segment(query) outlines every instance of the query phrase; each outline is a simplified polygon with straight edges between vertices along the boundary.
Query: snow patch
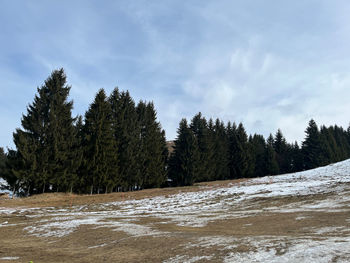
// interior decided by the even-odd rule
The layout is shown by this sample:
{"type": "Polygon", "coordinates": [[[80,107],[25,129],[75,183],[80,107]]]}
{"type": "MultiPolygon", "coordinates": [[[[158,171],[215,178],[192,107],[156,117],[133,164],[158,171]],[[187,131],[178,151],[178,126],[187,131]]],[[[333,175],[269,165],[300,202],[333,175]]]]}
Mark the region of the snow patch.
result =
{"type": "Polygon", "coordinates": [[[191,263],[196,262],[202,260],[208,260],[208,261],[212,259],[214,257],[212,256],[198,256],[192,257],[185,255],[177,255],[177,256],[164,261],[162,262],[165,263],[191,263]]]}
{"type": "Polygon", "coordinates": [[[15,260],[19,259],[19,257],[1,257],[0,260],[15,260]]]}

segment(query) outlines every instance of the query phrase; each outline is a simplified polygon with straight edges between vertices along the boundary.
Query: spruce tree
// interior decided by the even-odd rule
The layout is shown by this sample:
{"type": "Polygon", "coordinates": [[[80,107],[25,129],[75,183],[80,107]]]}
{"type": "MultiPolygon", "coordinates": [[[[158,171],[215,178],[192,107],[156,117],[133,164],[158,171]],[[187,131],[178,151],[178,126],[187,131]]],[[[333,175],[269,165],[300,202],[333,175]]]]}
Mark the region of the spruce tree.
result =
{"type": "Polygon", "coordinates": [[[270,134],[267,140],[265,157],[266,161],[266,171],[268,175],[275,175],[279,173],[279,168],[278,163],[276,159],[276,153],[274,149],[274,139],[272,135],[273,134],[270,134]]]}
{"type": "Polygon", "coordinates": [[[165,154],[166,142],[165,137],[159,122],[157,122],[156,112],[153,103],[147,103],[140,101],[137,106],[138,122],[140,126],[140,152],[139,157],[140,177],[141,179],[140,184],[141,188],[159,187],[164,184],[166,177],[165,163],[166,159],[164,155],[165,154]]]}
{"type": "Polygon", "coordinates": [[[174,143],[175,143],[174,150],[170,157],[169,164],[169,177],[172,181],[172,186],[179,186],[192,185],[196,181],[200,174],[200,156],[197,141],[192,131],[188,126],[186,119],[182,119],[179,125],[178,132],[177,130],[178,135],[174,143]]]}
{"type": "Polygon", "coordinates": [[[236,153],[238,146],[237,147],[238,142],[237,133],[237,127],[235,123],[231,124],[231,122],[228,122],[226,130],[227,130],[228,150],[228,164],[229,174],[229,178],[232,179],[238,178],[238,172],[236,166],[236,153]]]}
{"type": "Polygon", "coordinates": [[[45,81],[44,85],[37,89],[38,94],[35,96],[34,101],[27,109],[27,114],[22,116],[22,124],[23,130],[18,128],[14,134],[14,140],[18,153],[18,157],[22,159],[23,165],[14,171],[22,181],[25,181],[29,192],[45,192],[45,190],[50,184],[54,189],[66,190],[71,183],[68,175],[76,173],[77,167],[76,163],[72,161],[75,155],[73,148],[74,140],[74,119],[71,115],[73,102],[68,101],[70,86],[66,86],[66,76],[63,69],[53,71],[50,77],[45,81]]]}
{"type": "Polygon", "coordinates": [[[297,142],[295,142],[292,146],[292,157],[291,172],[297,172],[302,171],[304,166],[303,163],[303,157],[302,152],[297,142]]]}
{"type": "Polygon", "coordinates": [[[0,178],[4,178],[4,176],[6,168],[6,161],[7,157],[5,153],[3,148],[1,146],[0,148],[0,178]]]}
{"type": "Polygon", "coordinates": [[[120,168],[121,182],[122,191],[132,190],[136,186],[141,186],[141,176],[139,167],[140,143],[140,126],[138,122],[138,116],[136,110],[135,103],[128,92],[119,92],[118,88],[115,88],[109,98],[109,102],[111,106],[112,114],[112,126],[115,140],[117,145],[120,168]]]}
{"type": "Polygon", "coordinates": [[[316,123],[313,119],[309,121],[309,124],[305,132],[306,133],[306,137],[302,144],[302,148],[304,159],[304,165],[305,169],[312,169],[317,167],[322,163],[321,158],[321,140],[319,131],[316,123]]]}
{"type": "Polygon", "coordinates": [[[261,135],[254,134],[254,135],[250,141],[250,142],[252,149],[252,154],[254,157],[255,163],[254,168],[254,176],[259,177],[260,177],[264,176],[268,174],[266,164],[265,153],[266,155],[266,143],[264,137],[261,135]]]}
{"type": "Polygon", "coordinates": [[[290,166],[291,164],[291,146],[289,146],[287,142],[280,129],[278,129],[275,136],[273,146],[276,153],[276,159],[278,163],[280,173],[286,173],[290,172],[291,168],[290,166]]]}
{"type": "Polygon", "coordinates": [[[110,190],[120,183],[119,172],[118,159],[117,155],[118,151],[115,141],[111,124],[111,108],[103,89],[101,89],[96,96],[85,115],[84,136],[84,145],[85,152],[84,156],[86,167],[85,182],[90,185],[90,192],[92,195],[94,188],[98,194],[102,188],[106,192],[110,190]]]}
{"type": "Polygon", "coordinates": [[[321,152],[322,156],[321,165],[326,165],[333,162],[337,162],[340,159],[337,153],[338,151],[338,147],[332,132],[331,131],[331,130],[324,126],[321,126],[320,130],[321,148],[321,152]]]}
{"type": "Polygon", "coordinates": [[[197,141],[200,157],[200,161],[201,165],[199,169],[200,169],[199,176],[197,179],[199,181],[207,181],[214,178],[214,174],[215,168],[212,160],[214,155],[213,148],[213,143],[210,137],[206,119],[202,116],[200,112],[194,116],[191,122],[190,127],[197,141]]]}
{"type": "Polygon", "coordinates": [[[228,139],[226,129],[224,123],[217,118],[213,127],[212,126],[212,120],[209,121],[209,130],[211,134],[214,146],[214,155],[211,163],[215,166],[214,177],[213,179],[222,180],[229,178],[229,160],[228,139]]]}
{"type": "Polygon", "coordinates": [[[233,157],[236,174],[237,177],[240,178],[247,177],[251,168],[252,163],[250,162],[250,158],[248,144],[248,137],[244,127],[242,123],[240,123],[237,128],[236,133],[236,141],[234,145],[233,146],[233,150],[234,154],[233,157]]]}

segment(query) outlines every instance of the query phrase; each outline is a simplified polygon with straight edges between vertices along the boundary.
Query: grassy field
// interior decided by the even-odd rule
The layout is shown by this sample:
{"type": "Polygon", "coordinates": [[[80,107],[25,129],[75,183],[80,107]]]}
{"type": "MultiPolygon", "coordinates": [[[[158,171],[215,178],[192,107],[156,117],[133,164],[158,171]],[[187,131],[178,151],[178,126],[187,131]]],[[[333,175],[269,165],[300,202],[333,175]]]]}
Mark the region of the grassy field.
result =
{"type": "Polygon", "coordinates": [[[83,196],[64,194],[44,194],[22,199],[0,200],[0,262],[112,262],[317,262],[350,262],[350,162],[346,161],[338,164],[302,173],[263,178],[203,183],[190,187],[142,190],[143,191],[103,195],[83,196]]]}

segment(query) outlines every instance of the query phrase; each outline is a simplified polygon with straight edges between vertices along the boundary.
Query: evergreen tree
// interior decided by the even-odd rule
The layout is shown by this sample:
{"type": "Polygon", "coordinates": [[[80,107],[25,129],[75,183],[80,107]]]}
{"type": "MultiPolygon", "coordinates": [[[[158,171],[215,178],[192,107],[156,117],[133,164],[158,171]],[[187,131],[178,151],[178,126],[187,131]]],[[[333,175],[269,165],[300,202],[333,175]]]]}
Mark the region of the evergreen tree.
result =
{"type": "Polygon", "coordinates": [[[238,145],[237,132],[237,127],[235,123],[231,124],[231,122],[228,122],[227,126],[227,130],[228,150],[228,158],[229,178],[231,179],[238,178],[238,172],[236,169],[236,149],[238,148],[237,143],[238,145]]]}
{"type": "Polygon", "coordinates": [[[337,146],[338,146],[339,160],[339,161],[344,160],[349,157],[350,147],[349,143],[348,142],[346,132],[343,128],[336,125],[335,124],[333,133],[337,146]]]}
{"type": "Polygon", "coordinates": [[[340,156],[338,156],[338,147],[333,135],[333,132],[330,131],[332,130],[325,127],[326,126],[321,126],[320,131],[320,137],[321,143],[320,147],[321,147],[322,156],[321,165],[325,165],[340,160],[340,156]]]}
{"type": "Polygon", "coordinates": [[[236,133],[236,142],[234,146],[234,158],[233,156],[235,168],[237,175],[238,179],[239,178],[247,177],[249,175],[250,165],[251,165],[250,160],[248,144],[248,137],[244,127],[242,123],[240,123],[237,128],[236,133]]]}
{"type": "Polygon", "coordinates": [[[74,174],[78,168],[74,161],[75,153],[73,149],[74,139],[74,120],[71,115],[71,111],[74,103],[68,100],[70,87],[66,85],[66,77],[63,68],[52,72],[51,76],[46,80],[44,85],[37,89],[38,93],[35,97],[33,103],[27,107],[27,114],[22,116],[22,124],[23,130],[17,129],[14,135],[14,140],[18,153],[18,157],[22,159],[23,165],[15,168],[17,176],[23,181],[25,181],[29,192],[44,192],[48,185],[51,184],[57,189],[67,190],[68,185],[72,183],[66,180],[70,174],[74,174]]]}
{"type": "Polygon", "coordinates": [[[92,194],[95,188],[98,194],[103,187],[106,193],[119,184],[120,183],[117,153],[118,152],[111,125],[111,108],[103,89],[101,89],[96,96],[85,115],[84,136],[84,145],[85,152],[84,157],[86,166],[85,183],[90,185],[90,193],[92,194]]]}
{"type": "Polygon", "coordinates": [[[200,168],[199,170],[200,162],[200,156],[197,141],[192,131],[188,126],[186,119],[182,119],[179,125],[178,132],[177,130],[178,135],[175,142],[174,150],[170,157],[169,164],[169,178],[171,179],[174,186],[179,186],[192,185],[196,181],[200,174],[200,168]]]}
{"type": "Polygon", "coordinates": [[[165,153],[166,143],[165,137],[159,122],[157,122],[156,112],[153,103],[147,103],[140,101],[137,106],[138,122],[140,126],[141,137],[140,148],[141,148],[138,162],[140,166],[140,176],[141,180],[140,184],[141,188],[159,187],[164,184],[166,177],[165,163],[166,159],[165,153]]]}
{"type": "Polygon", "coordinates": [[[303,163],[303,157],[302,152],[297,142],[295,142],[291,147],[291,172],[297,172],[302,171],[304,166],[303,163]]]}
{"type": "Polygon", "coordinates": [[[121,184],[122,190],[126,191],[129,190],[133,190],[135,186],[140,186],[142,181],[139,167],[140,143],[140,126],[138,122],[138,116],[136,110],[135,104],[128,91],[119,93],[118,87],[113,91],[109,99],[112,111],[112,126],[114,133],[114,137],[117,144],[119,161],[120,166],[121,184]]]}
{"type": "Polygon", "coordinates": [[[291,147],[287,142],[280,129],[279,128],[275,136],[273,146],[276,153],[276,159],[278,163],[279,168],[279,172],[283,174],[283,173],[287,173],[291,171],[291,166],[290,168],[291,162],[291,147]]]}
{"type": "Polygon", "coordinates": [[[3,148],[1,146],[0,148],[0,178],[4,178],[4,176],[6,168],[6,161],[7,157],[5,153],[3,148]]]}
{"type": "Polygon", "coordinates": [[[321,157],[321,140],[319,131],[316,123],[313,119],[311,120],[310,120],[309,124],[305,132],[306,133],[306,137],[302,144],[302,148],[304,159],[304,165],[305,169],[312,169],[318,167],[322,162],[320,155],[321,157]]]}
{"type": "Polygon", "coordinates": [[[229,160],[228,139],[225,126],[223,122],[218,119],[216,119],[214,127],[211,119],[209,122],[209,130],[212,139],[214,143],[214,155],[211,163],[215,166],[214,176],[215,177],[211,179],[222,180],[229,178],[229,160]]]}
{"type": "Polygon", "coordinates": [[[5,165],[2,176],[6,181],[9,186],[9,190],[12,190],[13,194],[16,194],[23,195],[27,193],[28,186],[27,182],[18,172],[22,166],[23,164],[23,159],[21,158],[20,157],[18,152],[10,149],[7,154],[6,156],[6,160],[5,165]],[[19,189],[21,189],[21,193],[18,192],[19,189]]]}
{"type": "Polygon", "coordinates": [[[255,159],[254,172],[254,176],[259,177],[260,177],[264,176],[268,174],[266,164],[266,156],[265,158],[266,152],[266,143],[264,137],[261,135],[253,134],[255,135],[251,138],[250,142],[252,149],[252,153],[254,161],[255,159]]]}
{"type": "Polygon", "coordinates": [[[197,113],[192,119],[190,127],[197,141],[198,149],[199,147],[200,163],[201,163],[200,168],[199,175],[195,180],[202,181],[207,181],[214,178],[215,164],[213,164],[213,158],[214,154],[212,141],[209,134],[209,131],[206,119],[202,117],[201,113],[197,113]]]}
{"type": "Polygon", "coordinates": [[[272,135],[273,134],[270,134],[267,140],[266,148],[266,152],[265,156],[266,160],[266,171],[268,175],[275,175],[279,173],[279,168],[278,163],[276,159],[276,154],[274,148],[274,139],[272,135]]]}

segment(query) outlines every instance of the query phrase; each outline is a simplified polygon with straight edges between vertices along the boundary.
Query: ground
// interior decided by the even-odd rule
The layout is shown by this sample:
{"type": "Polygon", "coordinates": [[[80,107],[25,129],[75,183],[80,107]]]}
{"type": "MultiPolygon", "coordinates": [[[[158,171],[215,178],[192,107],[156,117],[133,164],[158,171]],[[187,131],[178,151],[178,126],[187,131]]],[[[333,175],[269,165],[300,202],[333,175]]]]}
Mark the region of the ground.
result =
{"type": "Polygon", "coordinates": [[[350,262],[350,160],[336,164],[300,173],[254,179],[202,183],[192,187],[157,189],[134,192],[103,195],[83,196],[64,194],[44,194],[22,199],[0,200],[0,262],[95,262],[265,262],[350,262]]]}

